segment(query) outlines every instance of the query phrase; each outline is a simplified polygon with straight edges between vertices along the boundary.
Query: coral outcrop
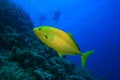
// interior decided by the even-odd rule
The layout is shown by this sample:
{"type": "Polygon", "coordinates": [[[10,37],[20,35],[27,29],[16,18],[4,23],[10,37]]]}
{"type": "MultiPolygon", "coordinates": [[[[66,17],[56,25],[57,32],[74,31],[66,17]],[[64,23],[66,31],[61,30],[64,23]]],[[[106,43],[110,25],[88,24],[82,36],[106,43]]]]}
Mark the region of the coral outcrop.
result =
{"type": "Polygon", "coordinates": [[[58,57],[57,52],[47,47],[38,40],[34,34],[32,30],[33,26],[32,22],[29,17],[27,13],[21,8],[14,4],[8,0],[0,0],[0,79],[3,80],[95,80],[93,76],[87,71],[83,71],[78,68],[72,63],[63,58],[63,59],[58,57]]]}

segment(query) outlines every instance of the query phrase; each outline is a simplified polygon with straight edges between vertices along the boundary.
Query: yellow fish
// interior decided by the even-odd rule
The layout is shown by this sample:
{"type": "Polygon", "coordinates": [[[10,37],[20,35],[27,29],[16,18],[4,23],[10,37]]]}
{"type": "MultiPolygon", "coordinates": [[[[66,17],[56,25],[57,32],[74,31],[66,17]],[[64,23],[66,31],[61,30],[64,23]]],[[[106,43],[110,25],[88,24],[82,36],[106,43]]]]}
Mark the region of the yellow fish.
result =
{"type": "Polygon", "coordinates": [[[88,51],[90,52],[82,53],[81,53],[79,48],[75,41],[73,39],[71,35],[72,34],[67,34],[67,33],[59,29],[49,26],[39,26],[41,27],[37,27],[33,29],[34,32],[39,39],[45,44],[49,47],[57,51],[59,56],[62,57],[62,55],[74,55],[78,54],[81,55],[81,61],[83,70],[86,64],[86,58],[91,55],[94,51],[95,50],[88,51]]]}

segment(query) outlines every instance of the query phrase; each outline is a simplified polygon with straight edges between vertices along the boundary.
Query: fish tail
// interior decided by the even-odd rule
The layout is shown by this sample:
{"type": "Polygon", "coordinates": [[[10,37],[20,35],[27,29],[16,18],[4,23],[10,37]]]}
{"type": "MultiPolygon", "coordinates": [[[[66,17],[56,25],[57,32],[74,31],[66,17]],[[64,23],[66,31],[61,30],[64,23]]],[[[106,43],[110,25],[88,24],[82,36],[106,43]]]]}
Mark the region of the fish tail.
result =
{"type": "Polygon", "coordinates": [[[81,57],[82,69],[84,69],[86,64],[86,60],[94,51],[95,53],[95,50],[91,50],[91,51],[86,52],[82,54],[81,53],[81,57]]]}

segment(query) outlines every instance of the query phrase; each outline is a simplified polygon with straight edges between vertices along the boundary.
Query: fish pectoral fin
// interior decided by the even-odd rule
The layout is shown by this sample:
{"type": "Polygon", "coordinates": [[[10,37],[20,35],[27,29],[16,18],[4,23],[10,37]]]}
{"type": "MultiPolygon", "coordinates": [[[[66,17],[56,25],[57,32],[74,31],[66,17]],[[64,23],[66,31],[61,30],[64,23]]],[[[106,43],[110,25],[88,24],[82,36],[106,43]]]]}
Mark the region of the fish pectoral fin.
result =
{"type": "Polygon", "coordinates": [[[58,55],[61,59],[62,57],[62,53],[58,52],[58,55]]]}

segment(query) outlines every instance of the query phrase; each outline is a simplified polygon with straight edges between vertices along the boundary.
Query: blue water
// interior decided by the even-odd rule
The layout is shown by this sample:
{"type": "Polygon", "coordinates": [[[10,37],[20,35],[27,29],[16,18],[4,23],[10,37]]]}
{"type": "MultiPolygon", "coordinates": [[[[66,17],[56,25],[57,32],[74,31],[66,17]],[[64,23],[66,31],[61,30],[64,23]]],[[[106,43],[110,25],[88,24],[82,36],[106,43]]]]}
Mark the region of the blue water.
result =
{"type": "MultiPolygon", "coordinates": [[[[91,50],[95,50],[95,53],[88,58],[86,68],[92,72],[96,78],[103,78],[106,80],[120,80],[120,76],[119,78],[120,72],[120,2],[115,0],[11,0],[14,2],[18,5],[25,9],[26,12],[28,12],[33,22],[35,27],[38,26],[43,25],[47,25],[56,27],[68,32],[72,33],[74,38],[80,47],[81,48],[81,52],[85,52],[91,50]],[[54,12],[58,9],[59,9],[61,13],[57,23],[53,20],[54,12]],[[40,15],[42,15],[46,16],[46,21],[45,21],[41,23],[40,20],[40,15]]],[[[67,59],[70,60],[74,63],[79,67],[81,68],[80,56],[78,55],[74,56],[67,56],[67,59]]]]}

